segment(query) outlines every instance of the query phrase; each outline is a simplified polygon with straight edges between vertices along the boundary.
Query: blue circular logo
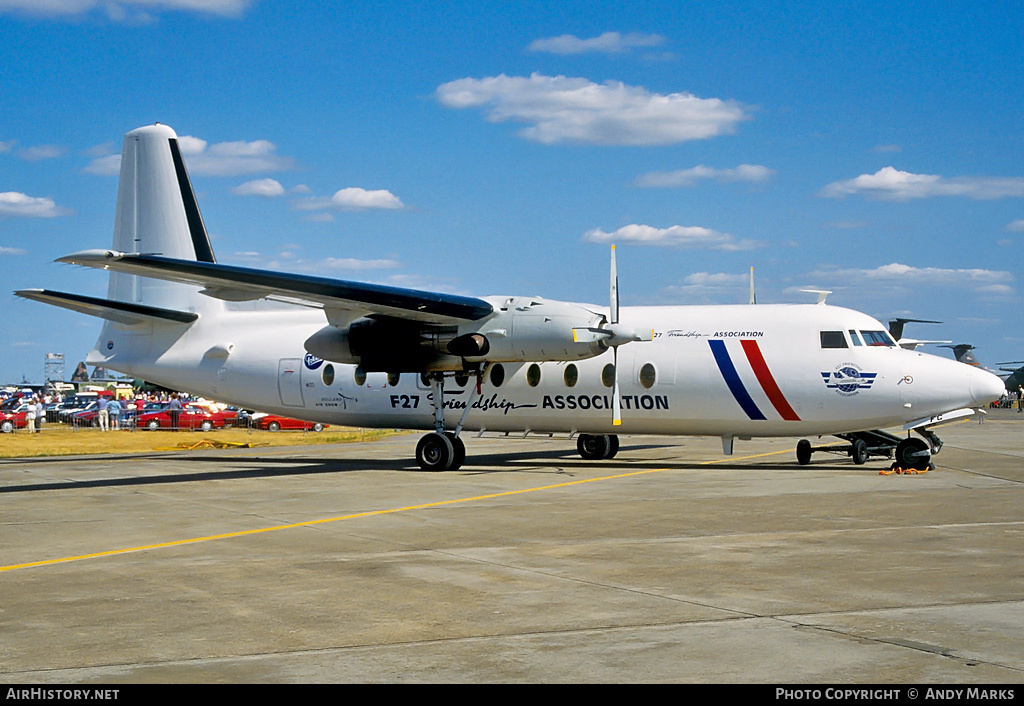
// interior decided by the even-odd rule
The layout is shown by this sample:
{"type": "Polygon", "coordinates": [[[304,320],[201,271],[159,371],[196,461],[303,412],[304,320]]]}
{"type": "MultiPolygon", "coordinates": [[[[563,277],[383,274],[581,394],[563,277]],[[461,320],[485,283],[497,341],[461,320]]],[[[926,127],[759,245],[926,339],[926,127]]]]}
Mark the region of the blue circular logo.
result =
{"type": "Polygon", "coordinates": [[[113,340],[108,340],[107,344],[106,345],[107,350],[112,350],[114,346],[114,344],[113,340]]]}
{"type": "MultiPolygon", "coordinates": [[[[848,383],[842,383],[838,384],[837,388],[839,392],[849,394],[857,391],[861,381],[860,377],[860,372],[854,368],[850,367],[841,367],[838,372],[842,374],[842,377],[851,381],[848,383]]],[[[840,377],[837,373],[836,378],[840,377]]]]}
{"type": "Polygon", "coordinates": [[[311,370],[314,370],[320,367],[323,364],[324,360],[315,356],[310,353],[307,353],[304,358],[304,363],[307,368],[311,370]]]}

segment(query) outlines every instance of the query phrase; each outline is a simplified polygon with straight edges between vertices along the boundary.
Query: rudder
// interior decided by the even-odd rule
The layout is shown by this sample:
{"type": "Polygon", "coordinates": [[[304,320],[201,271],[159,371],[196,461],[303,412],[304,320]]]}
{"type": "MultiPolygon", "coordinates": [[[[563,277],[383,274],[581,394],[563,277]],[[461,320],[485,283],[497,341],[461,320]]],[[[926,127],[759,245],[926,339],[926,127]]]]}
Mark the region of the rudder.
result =
{"type": "MultiPolygon", "coordinates": [[[[174,258],[215,263],[213,251],[187,172],[176,133],[168,127],[158,123],[133,130],[124,136],[113,242],[114,251],[137,254],[158,254],[174,258]]],[[[111,272],[107,297],[111,299],[160,307],[180,308],[187,302],[200,303],[194,287],[121,273],[111,272]]]]}

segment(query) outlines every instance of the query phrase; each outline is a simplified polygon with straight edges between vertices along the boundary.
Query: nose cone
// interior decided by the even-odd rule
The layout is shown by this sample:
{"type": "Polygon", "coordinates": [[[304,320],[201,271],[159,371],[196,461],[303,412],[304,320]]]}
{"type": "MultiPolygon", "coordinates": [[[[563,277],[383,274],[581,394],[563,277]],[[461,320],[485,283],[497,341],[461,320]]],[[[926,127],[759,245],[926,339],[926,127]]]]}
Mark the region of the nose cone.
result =
{"type": "Polygon", "coordinates": [[[969,379],[970,387],[975,406],[985,406],[1001,397],[1005,391],[1005,385],[1002,379],[991,373],[971,366],[969,379]]]}

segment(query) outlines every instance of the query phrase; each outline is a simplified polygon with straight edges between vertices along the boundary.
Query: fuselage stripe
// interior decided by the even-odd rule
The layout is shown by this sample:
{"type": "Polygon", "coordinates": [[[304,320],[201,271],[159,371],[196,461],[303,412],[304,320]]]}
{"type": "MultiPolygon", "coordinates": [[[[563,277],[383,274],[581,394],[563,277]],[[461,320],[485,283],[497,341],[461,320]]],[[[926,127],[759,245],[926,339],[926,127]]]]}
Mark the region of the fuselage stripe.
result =
{"type": "Polygon", "coordinates": [[[731,392],[738,403],[751,420],[766,420],[765,416],[756,405],[743,384],[728,353],[724,340],[710,340],[708,341],[718,366],[731,392]]]}
{"type": "Polygon", "coordinates": [[[741,344],[753,371],[764,391],[775,408],[785,421],[800,421],[800,418],[792,408],[783,394],[771,373],[756,340],[750,339],[742,339],[741,344]]]}

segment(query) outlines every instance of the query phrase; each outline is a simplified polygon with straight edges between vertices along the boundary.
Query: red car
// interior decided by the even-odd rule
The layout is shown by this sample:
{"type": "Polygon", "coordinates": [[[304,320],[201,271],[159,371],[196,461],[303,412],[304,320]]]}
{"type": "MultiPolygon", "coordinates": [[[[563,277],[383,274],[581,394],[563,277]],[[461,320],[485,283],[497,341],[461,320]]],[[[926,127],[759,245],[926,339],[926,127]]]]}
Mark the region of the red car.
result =
{"type": "Polygon", "coordinates": [[[284,429],[288,430],[321,431],[328,425],[268,414],[263,416],[253,418],[253,425],[263,430],[276,431],[284,429]]]}
{"type": "Polygon", "coordinates": [[[6,412],[0,413],[0,433],[11,433],[16,429],[26,428],[27,424],[26,416],[28,405],[26,404],[14,408],[6,412]]]}
{"type": "MultiPolygon", "coordinates": [[[[223,427],[228,423],[232,423],[237,415],[236,411],[226,411],[214,412],[208,409],[195,405],[188,405],[178,416],[178,429],[198,429],[204,431],[223,427]]],[[[171,421],[169,411],[165,409],[157,411],[146,412],[138,416],[136,421],[137,427],[152,430],[167,429],[171,428],[171,421]]]]}

